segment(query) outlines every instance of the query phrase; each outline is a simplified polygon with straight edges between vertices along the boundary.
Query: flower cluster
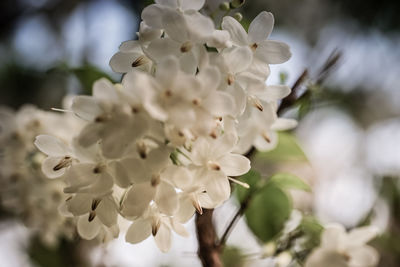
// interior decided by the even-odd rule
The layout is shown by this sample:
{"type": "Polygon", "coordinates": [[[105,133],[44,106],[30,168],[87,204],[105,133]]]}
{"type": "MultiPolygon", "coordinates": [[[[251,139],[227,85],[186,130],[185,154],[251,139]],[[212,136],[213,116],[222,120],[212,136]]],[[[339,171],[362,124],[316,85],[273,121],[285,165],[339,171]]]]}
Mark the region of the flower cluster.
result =
{"type": "Polygon", "coordinates": [[[118,216],[133,222],[126,233],[126,240],[131,243],[138,243],[152,235],[161,251],[169,251],[172,231],[184,236],[188,235],[183,225],[197,212],[201,214],[203,208],[215,208],[230,197],[230,181],[243,184],[235,178],[250,170],[250,161],[242,155],[252,147],[262,150],[272,149],[277,142],[276,130],[284,130],[295,126],[295,121],[279,118],[276,113],[278,101],[290,93],[290,88],[282,85],[274,86],[265,85],[269,72],[269,64],[283,63],[290,58],[290,50],[286,44],[268,39],[275,21],[271,13],[262,12],[255,18],[246,32],[239,22],[232,17],[227,16],[223,18],[220,31],[216,29],[213,20],[199,12],[205,0],[159,1],[143,9],[138,40],[124,42],[109,63],[113,70],[124,74],[121,84],[114,84],[103,78],[94,83],[92,96],[76,96],[71,106],[73,113],[84,121],[84,126],[71,137],[64,138],[51,135],[38,135],[34,144],[48,157],[43,161],[42,170],[47,177],[61,179],[67,184],[64,190],[68,197],[62,210],[77,218],[78,233],[85,239],[100,238],[104,240],[118,236],[118,216]]]}
{"type": "Polygon", "coordinates": [[[11,216],[15,216],[36,233],[47,246],[56,246],[61,238],[73,238],[75,231],[75,223],[73,218],[68,218],[59,214],[58,207],[64,202],[63,189],[66,185],[61,179],[56,180],[45,177],[40,167],[45,155],[36,149],[33,143],[37,134],[51,134],[65,140],[69,140],[69,130],[74,129],[79,130],[82,124],[76,117],[69,114],[60,114],[42,111],[31,105],[25,105],[16,112],[4,107],[0,107],[0,176],[1,196],[0,201],[2,209],[6,210],[11,216]],[[64,122],[60,125],[60,120],[64,122]]]}

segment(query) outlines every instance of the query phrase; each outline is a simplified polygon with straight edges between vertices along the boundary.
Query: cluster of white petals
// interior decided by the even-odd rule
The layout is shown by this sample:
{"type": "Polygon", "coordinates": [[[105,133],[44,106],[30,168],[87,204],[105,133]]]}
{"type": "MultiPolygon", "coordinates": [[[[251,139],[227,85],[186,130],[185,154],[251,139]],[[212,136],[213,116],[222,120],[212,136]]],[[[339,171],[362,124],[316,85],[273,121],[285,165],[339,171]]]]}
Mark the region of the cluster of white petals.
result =
{"type": "Polygon", "coordinates": [[[290,57],[289,47],[284,43],[267,40],[273,28],[274,20],[271,13],[261,12],[252,22],[247,33],[238,21],[228,16],[223,18],[220,31],[216,29],[213,20],[199,12],[205,2],[198,0],[158,0],[143,10],[138,40],[124,42],[109,63],[113,70],[124,74],[121,84],[114,84],[103,78],[94,83],[92,96],[76,96],[70,108],[84,123],[81,130],[70,133],[69,138],[60,138],[53,134],[37,136],[35,144],[47,157],[43,162],[42,169],[47,177],[61,180],[67,184],[63,189],[67,195],[65,205],[60,208],[64,214],[76,217],[78,233],[85,239],[99,238],[105,240],[119,235],[118,220],[123,219],[133,222],[125,235],[129,243],[138,243],[152,235],[161,251],[168,251],[171,245],[171,232],[184,236],[189,235],[183,225],[197,212],[201,214],[203,208],[215,208],[228,199],[231,193],[230,181],[239,182],[234,178],[250,171],[250,161],[242,155],[254,147],[260,150],[272,149],[277,142],[276,131],[295,127],[296,121],[278,118],[277,111],[278,101],[290,94],[290,88],[282,85],[276,86],[265,85],[269,72],[269,64],[285,63],[290,57]]]}
{"type": "Polygon", "coordinates": [[[0,107],[0,166],[1,206],[10,214],[22,220],[25,225],[32,229],[43,242],[49,246],[57,245],[60,238],[73,238],[75,231],[75,219],[62,216],[57,209],[64,201],[63,189],[66,185],[62,180],[48,179],[41,170],[41,165],[45,157],[33,144],[36,136],[43,133],[51,134],[63,140],[68,140],[71,129],[79,130],[82,124],[76,117],[70,114],[63,114],[42,111],[31,105],[25,105],[16,112],[4,107],[0,107]]]}
{"type": "Polygon", "coordinates": [[[345,228],[339,224],[331,224],[326,227],[322,235],[320,247],[316,248],[307,259],[305,266],[308,267],[318,267],[322,266],[331,267],[373,267],[377,265],[379,261],[379,254],[373,247],[366,245],[366,244],[377,236],[379,232],[375,226],[366,226],[354,229],[347,233],[345,228]]]}

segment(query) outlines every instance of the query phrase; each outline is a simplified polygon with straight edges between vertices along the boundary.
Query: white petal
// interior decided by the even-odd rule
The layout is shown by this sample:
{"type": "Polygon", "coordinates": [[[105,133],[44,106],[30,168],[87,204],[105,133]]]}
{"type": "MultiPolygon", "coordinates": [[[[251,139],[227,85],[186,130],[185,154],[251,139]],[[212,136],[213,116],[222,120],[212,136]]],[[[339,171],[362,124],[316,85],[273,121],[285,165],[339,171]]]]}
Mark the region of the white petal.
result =
{"type": "Polygon", "coordinates": [[[322,248],[316,248],[307,259],[304,267],[349,267],[349,266],[346,261],[344,256],[340,254],[333,250],[330,250],[322,248]]]}
{"type": "Polygon", "coordinates": [[[284,118],[279,118],[271,125],[271,129],[274,130],[279,131],[283,131],[295,128],[297,125],[298,124],[296,120],[292,119],[284,118]]]}
{"type": "Polygon", "coordinates": [[[42,152],[50,156],[66,156],[69,152],[68,146],[63,142],[57,138],[49,135],[41,135],[37,136],[34,143],[37,148],[42,152]]]}
{"type": "Polygon", "coordinates": [[[291,90],[291,88],[285,85],[275,85],[273,86],[266,86],[265,90],[266,89],[264,93],[256,95],[262,100],[268,102],[276,101],[282,99],[290,94],[291,90]]]}
{"type": "Polygon", "coordinates": [[[237,176],[242,175],[246,173],[250,170],[250,160],[245,157],[241,155],[237,154],[228,154],[228,155],[221,157],[221,158],[217,160],[221,167],[221,170],[228,176],[237,176]]]}
{"type": "Polygon", "coordinates": [[[150,183],[142,183],[133,185],[131,189],[129,190],[123,203],[123,214],[130,216],[141,216],[146,209],[147,209],[150,202],[153,198],[155,194],[155,188],[150,185],[150,183]]]}
{"type": "Polygon", "coordinates": [[[117,206],[112,197],[106,197],[101,200],[96,209],[96,214],[102,223],[108,227],[110,227],[116,224],[117,222],[117,217],[118,213],[117,210],[117,206]]]}
{"type": "Polygon", "coordinates": [[[237,138],[235,134],[229,133],[225,133],[217,139],[213,146],[210,148],[212,149],[210,153],[214,158],[218,158],[225,155],[230,152],[231,152],[237,142],[237,138]]]}
{"type": "Polygon", "coordinates": [[[148,238],[152,232],[152,228],[150,223],[149,220],[145,219],[138,219],[133,222],[129,228],[126,234],[125,239],[128,243],[136,244],[148,238]]]}
{"type": "Polygon", "coordinates": [[[220,91],[217,91],[210,93],[208,98],[203,102],[203,107],[210,112],[213,116],[223,117],[227,115],[233,115],[236,108],[235,103],[233,97],[229,94],[225,92],[220,91]]]}
{"type": "Polygon", "coordinates": [[[221,79],[221,75],[219,69],[215,67],[208,67],[204,69],[203,69],[197,74],[197,78],[201,81],[203,89],[199,95],[201,98],[205,98],[209,93],[215,91],[217,88],[219,84],[221,79]]]}
{"type": "Polygon", "coordinates": [[[379,255],[377,251],[372,247],[368,246],[363,246],[361,247],[357,247],[346,251],[350,257],[349,266],[356,267],[373,267],[377,265],[379,260],[379,255]]]}
{"type": "Polygon", "coordinates": [[[273,149],[277,146],[278,142],[278,136],[276,132],[272,131],[268,131],[267,133],[268,137],[268,141],[260,134],[258,134],[255,138],[253,143],[257,150],[262,151],[269,151],[273,149]]]}
{"type": "Polygon", "coordinates": [[[182,0],[184,1],[180,1],[180,6],[182,10],[200,10],[203,6],[205,2],[205,0],[182,0]]]}
{"type": "Polygon", "coordinates": [[[171,231],[168,226],[164,223],[161,223],[161,225],[154,238],[157,246],[163,253],[168,252],[171,246],[171,231]]]}
{"type": "Polygon", "coordinates": [[[249,47],[245,46],[247,47],[234,47],[224,50],[223,54],[222,54],[226,64],[228,67],[230,72],[233,74],[239,73],[247,69],[250,65],[252,61],[252,58],[253,54],[249,47]]]}
{"type": "Polygon", "coordinates": [[[267,40],[259,43],[254,56],[258,59],[266,63],[271,64],[280,64],[285,62],[289,60],[291,56],[290,47],[286,44],[282,42],[274,41],[267,40]]]}
{"type": "Polygon", "coordinates": [[[41,169],[43,173],[46,177],[51,178],[56,178],[60,177],[65,174],[66,168],[62,168],[58,170],[54,170],[54,169],[61,161],[65,159],[64,155],[60,157],[48,157],[42,162],[41,169]]]}
{"type": "Polygon", "coordinates": [[[93,198],[94,197],[88,194],[76,194],[75,196],[68,200],[66,202],[67,207],[68,211],[72,213],[73,215],[78,216],[88,213],[91,211],[91,206],[93,198]]]}
{"type": "Polygon", "coordinates": [[[195,212],[195,209],[193,205],[192,201],[189,197],[183,196],[179,199],[179,209],[175,215],[174,216],[178,221],[182,223],[186,223],[190,218],[192,218],[195,212]]]}
{"type": "MultiPolygon", "coordinates": [[[[188,26],[184,15],[181,13],[174,10],[164,10],[163,13],[162,21],[165,31],[171,39],[177,42],[182,43],[190,39],[188,31],[189,24],[188,26]]],[[[199,26],[201,25],[197,25],[195,26],[199,26]]]]}
{"type": "MultiPolygon", "coordinates": [[[[161,38],[155,40],[150,43],[148,47],[144,50],[147,56],[157,63],[159,63],[163,60],[169,56],[173,56],[177,57],[181,54],[180,49],[181,44],[169,38],[161,38]]],[[[164,69],[161,66],[156,69],[157,72],[156,77],[159,76],[158,72],[167,71],[169,71],[168,69],[164,69]]],[[[171,78],[173,77],[169,77],[169,81],[171,78]]],[[[173,70],[169,70],[172,71],[175,69],[171,69],[173,70]]],[[[178,69],[176,66],[176,70],[178,69]]]]}
{"type": "Polygon", "coordinates": [[[159,81],[161,85],[165,88],[171,87],[175,78],[177,75],[179,68],[179,64],[177,58],[171,56],[164,60],[159,64],[158,65],[156,75],[157,80],[159,81]]]}
{"type": "Polygon", "coordinates": [[[352,247],[361,246],[367,243],[378,235],[380,229],[374,226],[363,226],[365,227],[361,227],[351,230],[348,235],[346,239],[347,239],[347,246],[352,247]]]}
{"type": "Polygon", "coordinates": [[[155,3],[158,4],[169,7],[174,8],[178,8],[178,0],[155,0],[155,3]]]}
{"type": "Polygon", "coordinates": [[[93,120],[104,112],[103,110],[96,99],[90,96],[78,96],[74,97],[73,102],[71,108],[77,116],[83,119],[90,121],[95,121],[93,120]]]}
{"type": "Polygon", "coordinates": [[[104,126],[102,124],[96,123],[89,123],[82,129],[77,139],[79,145],[85,148],[89,147],[99,141],[101,137],[100,136],[99,134],[101,130],[104,126]]]}
{"type": "Polygon", "coordinates": [[[274,25],[274,19],[273,14],[269,12],[263,11],[252,21],[249,27],[248,33],[249,43],[253,44],[254,43],[258,43],[262,41],[267,39],[271,33],[274,25]]]}
{"type": "Polygon", "coordinates": [[[162,172],[161,177],[164,180],[169,181],[177,187],[183,190],[189,187],[192,183],[192,175],[189,170],[185,167],[183,167],[175,165],[170,165],[172,166],[169,166],[162,172]]]}
{"type": "Polygon", "coordinates": [[[174,219],[169,220],[171,221],[171,225],[174,231],[181,236],[186,237],[190,236],[189,235],[189,233],[183,225],[174,219]]]}
{"type": "Polygon", "coordinates": [[[178,197],[174,187],[165,182],[161,182],[157,187],[157,192],[154,199],[158,207],[161,212],[167,215],[173,215],[178,209],[178,197]]]}
{"type": "Polygon", "coordinates": [[[230,196],[231,190],[229,181],[227,177],[223,172],[219,171],[210,171],[206,186],[206,190],[208,194],[212,200],[218,203],[221,203],[227,200],[230,196]]]}
{"type": "Polygon", "coordinates": [[[325,248],[334,249],[332,250],[338,249],[341,244],[342,244],[344,239],[346,235],[346,231],[344,227],[342,225],[338,224],[329,224],[325,229],[321,237],[321,245],[325,248]]]}
{"type": "Polygon", "coordinates": [[[154,28],[161,29],[163,28],[162,18],[163,16],[164,9],[161,5],[157,4],[153,4],[148,6],[144,8],[141,14],[141,17],[144,22],[149,26],[154,28]]]}
{"type": "Polygon", "coordinates": [[[232,17],[228,16],[224,16],[223,20],[221,25],[222,29],[228,31],[230,35],[233,42],[237,45],[242,46],[246,46],[248,45],[247,34],[243,27],[242,26],[237,20],[232,17]]]}
{"type": "Polygon", "coordinates": [[[117,102],[119,100],[118,95],[114,86],[109,80],[105,78],[101,78],[94,83],[93,88],[93,95],[95,98],[105,102],[109,102],[109,101],[113,102],[117,102]]]}
{"type": "MultiPolygon", "coordinates": [[[[162,30],[153,28],[148,26],[143,20],[140,24],[139,33],[138,32],[139,39],[141,43],[148,42],[150,42],[156,39],[161,37],[162,33],[162,30]]],[[[120,46],[120,51],[122,51],[121,47],[120,46]]],[[[140,50],[141,52],[141,49],[139,45],[140,50]]]]}
{"type": "Polygon", "coordinates": [[[90,240],[95,238],[99,233],[101,225],[99,223],[97,218],[96,218],[90,222],[89,222],[88,218],[89,214],[81,216],[80,216],[77,223],[77,229],[78,233],[83,239],[90,240]]]}
{"type": "Polygon", "coordinates": [[[114,72],[121,73],[126,73],[136,68],[132,66],[134,62],[139,61],[140,58],[142,63],[143,62],[148,62],[150,61],[141,54],[137,53],[132,53],[116,52],[118,53],[114,54],[110,60],[109,64],[114,72]]]}
{"type": "Polygon", "coordinates": [[[110,171],[111,171],[117,185],[123,188],[126,188],[132,184],[132,182],[128,173],[125,168],[121,163],[120,161],[114,161],[109,164],[110,171]]]}

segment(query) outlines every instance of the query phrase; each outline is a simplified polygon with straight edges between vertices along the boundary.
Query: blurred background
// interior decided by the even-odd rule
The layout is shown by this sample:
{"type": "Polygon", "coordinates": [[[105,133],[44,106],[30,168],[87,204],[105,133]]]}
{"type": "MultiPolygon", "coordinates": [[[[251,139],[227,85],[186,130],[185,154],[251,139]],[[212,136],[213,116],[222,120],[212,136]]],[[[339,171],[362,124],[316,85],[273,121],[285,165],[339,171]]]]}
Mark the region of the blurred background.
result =
{"type": "MultiPolygon", "coordinates": [[[[306,68],[309,74],[308,85],[313,84],[312,92],[298,108],[287,111],[286,116],[296,116],[300,122],[295,134],[308,159],[307,163],[281,163],[268,170],[289,169],[313,185],[313,194],[298,194],[293,197],[299,209],[314,212],[322,222],[339,222],[350,228],[371,220],[387,231],[376,243],[382,257],[380,266],[400,266],[400,23],[400,2],[395,0],[300,0],[248,0],[241,10],[245,26],[262,10],[274,13],[276,23],[271,39],[283,41],[290,45],[293,56],[287,63],[271,67],[270,84],[285,83],[292,86],[306,68]],[[321,71],[333,51],[338,59],[327,75],[322,75],[321,71]]],[[[152,1],[124,0],[1,0],[0,5],[0,103],[16,110],[26,103],[31,103],[45,110],[60,106],[64,95],[90,92],[93,81],[104,76],[118,82],[122,77],[112,72],[108,63],[122,41],[136,38],[141,10],[152,1]]],[[[133,246],[125,243],[123,239],[114,241],[109,245],[97,248],[89,255],[90,260],[100,266],[200,266],[196,256],[197,245],[192,221],[188,226],[193,233],[190,239],[175,238],[171,253],[163,254],[156,249],[153,240],[147,240],[142,244],[133,246]]],[[[26,228],[4,212],[0,214],[0,266],[35,266],[30,256],[26,253],[31,235],[26,228]]],[[[256,250],[258,245],[242,220],[227,243],[256,250]],[[250,237],[245,243],[240,237],[245,233],[250,237]]],[[[235,205],[233,201],[217,211],[216,219],[223,218],[219,229],[225,226],[224,218],[229,218],[234,213],[235,205]]],[[[49,252],[44,248],[36,253],[45,257],[60,257],[60,248],[49,252]]],[[[215,10],[221,1],[208,1],[206,10],[215,10]]],[[[259,162],[257,167],[263,170],[265,164],[259,162]]]]}

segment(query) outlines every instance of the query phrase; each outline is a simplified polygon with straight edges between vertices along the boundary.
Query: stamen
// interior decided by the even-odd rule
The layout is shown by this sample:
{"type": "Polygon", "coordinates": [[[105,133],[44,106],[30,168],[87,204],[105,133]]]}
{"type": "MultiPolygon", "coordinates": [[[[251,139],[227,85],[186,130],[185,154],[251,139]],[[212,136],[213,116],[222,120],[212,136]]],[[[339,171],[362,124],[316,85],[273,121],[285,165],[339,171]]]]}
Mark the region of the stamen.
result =
{"type": "Polygon", "coordinates": [[[89,222],[93,221],[96,216],[96,212],[95,211],[91,211],[89,214],[88,220],[89,222]]]}
{"type": "Polygon", "coordinates": [[[231,177],[228,177],[229,180],[235,183],[237,183],[237,184],[242,186],[247,189],[250,188],[249,184],[248,184],[244,182],[242,182],[238,180],[231,177]]]}
{"type": "Polygon", "coordinates": [[[195,199],[192,199],[192,204],[193,206],[200,215],[204,214],[203,213],[202,207],[201,207],[199,202],[195,199]]]}
{"type": "Polygon", "coordinates": [[[101,199],[94,199],[93,198],[91,207],[92,211],[96,211],[95,210],[101,201],[101,199]]]}
{"type": "Polygon", "coordinates": [[[253,52],[257,50],[256,49],[258,48],[258,45],[255,43],[250,46],[250,47],[253,52]]]}
{"type": "Polygon", "coordinates": [[[145,57],[142,55],[143,56],[139,56],[137,59],[136,58],[133,62],[131,66],[133,67],[137,67],[142,65],[146,63],[145,57]]]}
{"type": "Polygon", "coordinates": [[[210,161],[208,163],[208,167],[212,170],[218,171],[222,168],[219,166],[220,165],[214,162],[210,161]]]}
{"type": "Polygon", "coordinates": [[[228,85],[232,85],[234,83],[235,79],[235,78],[232,74],[228,74],[227,81],[228,85]]]}
{"type": "Polygon", "coordinates": [[[53,167],[53,171],[57,171],[62,169],[63,168],[67,167],[71,165],[72,160],[70,156],[65,156],[57,165],[53,167]]]}
{"type": "Polygon", "coordinates": [[[271,140],[267,133],[268,132],[264,132],[263,131],[262,136],[268,143],[271,143],[271,140]]]}
{"type": "Polygon", "coordinates": [[[258,110],[263,111],[263,107],[259,100],[257,98],[253,98],[252,101],[253,104],[258,110]]]}
{"type": "Polygon", "coordinates": [[[73,111],[71,110],[62,109],[56,108],[51,108],[51,110],[61,112],[69,113],[73,113],[73,111]]]}
{"type": "Polygon", "coordinates": [[[180,46],[180,51],[183,53],[189,52],[192,49],[193,45],[190,41],[186,41],[188,42],[183,43],[181,47],[180,46]]]}
{"type": "Polygon", "coordinates": [[[152,227],[152,234],[154,237],[157,233],[161,225],[161,220],[158,218],[157,218],[153,220],[152,227]]]}
{"type": "Polygon", "coordinates": [[[151,179],[151,186],[153,187],[157,186],[160,182],[160,175],[156,174],[158,175],[153,175],[151,179]]]}

